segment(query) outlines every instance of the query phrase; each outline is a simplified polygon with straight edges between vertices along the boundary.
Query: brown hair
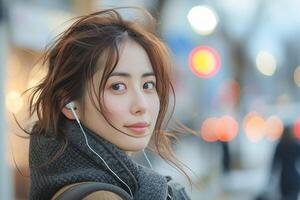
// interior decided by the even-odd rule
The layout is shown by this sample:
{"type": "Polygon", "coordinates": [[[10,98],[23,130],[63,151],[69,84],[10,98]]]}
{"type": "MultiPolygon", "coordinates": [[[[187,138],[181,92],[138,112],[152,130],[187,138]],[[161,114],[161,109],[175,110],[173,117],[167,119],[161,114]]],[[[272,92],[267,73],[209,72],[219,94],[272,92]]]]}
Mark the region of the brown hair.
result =
{"type": "MultiPolygon", "coordinates": [[[[169,52],[165,44],[159,39],[158,35],[155,31],[156,27],[153,19],[150,14],[144,11],[148,17],[148,25],[144,26],[136,21],[130,21],[124,20],[116,9],[108,9],[79,17],[65,32],[61,33],[52,46],[49,47],[43,58],[43,64],[48,64],[48,72],[42,81],[36,86],[32,90],[29,100],[29,112],[31,117],[37,112],[38,121],[36,122],[31,134],[42,135],[48,133],[50,129],[53,136],[64,143],[64,145],[60,152],[61,154],[67,145],[67,139],[65,134],[62,130],[64,118],[61,110],[66,103],[75,100],[81,99],[84,93],[84,88],[88,87],[89,96],[94,92],[97,96],[97,103],[91,98],[96,109],[103,114],[104,106],[101,98],[107,79],[117,65],[119,58],[119,44],[126,39],[130,39],[136,42],[144,48],[149,57],[156,77],[157,83],[156,87],[160,101],[160,110],[150,146],[151,150],[156,153],[162,158],[185,174],[191,183],[190,179],[183,169],[182,164],[176,157],[171,146],[173,139],[177,139],[174,133],[166,131],[162,131],[162,127],[168,123],[169,119],[166,121],[169,104],[170,94],[173,94],[175,102],[175,95],[171,80],[171,65],[169,52]],[[103,75],[97,94],[94,86],[90,87],[89,83],[96,71],[99,70],[97,63],[102,55],[106,56],[103,66],[103,75]]],[[[171,107],[172,114],[175,107],[171,107]]]]}

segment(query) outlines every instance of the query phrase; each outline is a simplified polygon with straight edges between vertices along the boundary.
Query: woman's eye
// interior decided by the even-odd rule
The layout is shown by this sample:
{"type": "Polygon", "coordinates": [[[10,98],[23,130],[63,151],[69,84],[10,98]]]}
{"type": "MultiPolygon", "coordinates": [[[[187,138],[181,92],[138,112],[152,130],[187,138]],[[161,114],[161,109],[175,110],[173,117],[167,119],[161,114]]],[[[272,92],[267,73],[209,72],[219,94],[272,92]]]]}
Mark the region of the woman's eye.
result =
{"type": "Polygon", "coordinates": [[[110,87],[114,90],[117,91],[121,91],[125,89],[126,89],[126,88],[125,84],[121,83],[116,83],[118,84],[114,84],[110,87]]]}
{"type": "Polygon", "coordinates": [[[155,89],[155,83],[153,82],[146,82],[145,84],[144,82],[143,89],[151,89],[149,90],[155,89]]]}

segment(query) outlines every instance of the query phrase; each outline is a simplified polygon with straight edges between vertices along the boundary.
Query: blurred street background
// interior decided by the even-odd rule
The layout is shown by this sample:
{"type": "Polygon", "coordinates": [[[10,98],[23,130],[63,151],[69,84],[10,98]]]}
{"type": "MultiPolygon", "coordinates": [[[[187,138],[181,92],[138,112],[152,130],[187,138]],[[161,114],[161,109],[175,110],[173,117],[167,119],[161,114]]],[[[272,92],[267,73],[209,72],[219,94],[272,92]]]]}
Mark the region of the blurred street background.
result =
{"type": "MultiPolygon", "coordinates": [[[[294,0],[158,0],[0,0],[0,121],[0,158],[2,162],[0,169],[0,199],[27,199],[29,186],[28,155],[28,139],[21,138],[25,135],[17,126],[11,113],[15,113],[19,120],[27,117],[27,99],[21,96],[22,92],[38,83],[45,73],[38,60],[54,37],[68,27],[70,18],[105,8],[120,6],[137,6],[145,8],[157,19],[159,32],[163,40],[169,47],[172,53],[174,84],[176,92],[176,104],[175,117],[198,134],[194,135],[180,136],[180,143],[173,148],[188,168],[187,172],[195,183],[191,190],[185,177],[157,157],[149,153],[149,157],[155,169],[162,174],[169,175],[183,184],[193,200],[214,200],[297,199],[300,186],[300,28],[300,0],[294,0]],[[294,194],[294,197],[286,197],[285,193],[294,194]]],[[[139,19],[138,13],[124,13],[125,17],[139,19]]],[[[137,161],[144,162],[137,154],[137,161]]]]}

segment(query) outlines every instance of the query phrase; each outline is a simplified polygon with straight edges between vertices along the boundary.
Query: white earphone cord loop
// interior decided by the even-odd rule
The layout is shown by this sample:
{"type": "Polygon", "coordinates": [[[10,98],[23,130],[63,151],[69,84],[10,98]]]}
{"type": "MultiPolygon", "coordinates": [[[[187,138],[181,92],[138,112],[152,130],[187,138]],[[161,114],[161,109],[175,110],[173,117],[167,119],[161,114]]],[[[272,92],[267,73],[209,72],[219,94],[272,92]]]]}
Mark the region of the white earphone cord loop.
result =
{"type": "Polygon", "coordinates": [[[132,198],[133,200],[133,195],[131,190],[129,186],[112,170],[101,156],[95,151],[91,148],[88,142],[86,134],[81,125],[80,121],[77,116],[76,112],[75,112],[73,107],[72,106],[71,110],[73,114],[76,119],[77,123],[78,123],[83,134],[85,138],[86,143],[89,149],[100,158],[105,165],[112,174],[127,187],[129,191],[132,198]]]}

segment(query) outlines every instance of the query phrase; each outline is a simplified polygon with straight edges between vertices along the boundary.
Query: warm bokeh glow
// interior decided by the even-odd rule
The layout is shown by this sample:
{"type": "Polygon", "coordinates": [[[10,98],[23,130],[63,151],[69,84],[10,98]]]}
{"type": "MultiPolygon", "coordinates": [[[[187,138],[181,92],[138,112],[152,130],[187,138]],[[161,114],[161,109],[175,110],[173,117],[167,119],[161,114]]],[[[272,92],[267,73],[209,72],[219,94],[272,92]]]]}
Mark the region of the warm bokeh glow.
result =
{"type": "Polygon", "coordinates": [[[238,133],[238,131],[239,127],[237,121],[232,117],[227,115],[219,118],[213,117],[209,118],[204,121],[201,128],[201,135],[204,140],[208,142],[213,142],[218,141],[227,142],[231,141],[235,138],[238,133]]]}
{"type": "Polygon", "coordinates": [[[264,137],[265,129],[265,121],[263,117],[259,114],[255,112],[250,112],[245,118],[243,123],[246,135],[250,141],[257,142],[260,140],[264,137]]]}
{"type": "Polygon", "coordinates": [[[212,8],[211,8],[207,6],[196,6],[192,8],[191,8],[187,16],[187,18],[191,26],[196,33],[203,35],[207,35],[212,33],[217,25],[218,21],[218,19],[217,15],[212,8]]]}
{"type": "Polygon", "coordinates": [[[214,117],[213,117],[206,119],[203,123],[201,127],[201,132],[200,132],[202,139],[208,142],[214,142],[218,139],[215,133],[216,126],[218,119],[214,117]]]}
{"type": "Polygon", "coordinates": [[[196,75],[202,78],[209,78],[215,75],[216,75],[220,68],[221,62],[220,57],[218,53],[215,49],[205,46],[200,46],[194,49],[193,49],[189,56],[189,66],[192,72],[196,75]]]}
{"type": "Polygon", "coordinates": [[[294,74],[294,81],[297,86],[300,87],[300,66],[299,66],[295,69],[294,74]]]}
{"type": "Polygon", "coordinates": [[[283,132],[284,128],[284,126],[282,120],[277,116],[273,115],[268,118],[265,123],[265,134],[266,138],[270,141],[274,141],[278,140],[281,136],[283,132]]]}
{"type": "Polygon", "coordinates": [[[273,55],[270,53],[266,51],[261,51],[257,54],[256,61],[256,65],[259,71],[263,74],[267,76],[271,76],[275,73],[276,69],[276,61],[273,55]]]}
{"type": "Polygon", "coordinates": [[[20,93],[16,91],[12,91],[8,93],[5,100],[6,106],[6,107],[10,112],[14,113],[18,113],[21,109],[23,105],[24,104],[23,99],[20,93]]]}
{"type": "Polygon", "coordinates": [[[297,119],[294,124],[293,130],[294,130],[295,137],[300,140],[300,117],[298,118],[297,119]]]}
{"type": "Polygon", "coordinates": [[[228,141],[232,141],[236,136],[238,132],[238,124],[236,120],[233,117],[229,116],[224,116],[220,118],[219,118],[217,122],[215,132],[216,130],[216,135],[219,141],[228,142],[228,141]]]}

